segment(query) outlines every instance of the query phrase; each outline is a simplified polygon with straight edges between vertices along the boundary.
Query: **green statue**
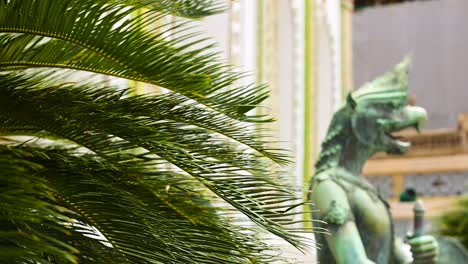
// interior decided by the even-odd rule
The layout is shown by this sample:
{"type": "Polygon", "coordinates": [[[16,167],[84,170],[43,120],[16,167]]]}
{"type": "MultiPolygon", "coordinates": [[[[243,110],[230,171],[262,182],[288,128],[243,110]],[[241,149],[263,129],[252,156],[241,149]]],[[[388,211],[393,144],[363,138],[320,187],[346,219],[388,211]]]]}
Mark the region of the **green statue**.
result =
{"type": "Polygon", "coordinates": [[[433,236],[417,234],[409,238],[408,242],[411,247],[412,257],[405,253],[403,242],[395,238],[389,206],[374,187],[362,176],[362,169],[366,161],[377,152],[385,152],[391,154],[404,154],[411,144],[391,134],[406,128],[415,127],[418,131],[427,119],[426,111],[420,107],[407,105],[408,97],[408,76],[409,60],[405,60],[392,71],[376,79],[348,96],[346,104],[335,113],[322,147],[316,166],[316,172],[310,183],[310,199],[313,204],[312,219],[324,221],[315,224],[328,230],[329,234],[316,234],[316,240],[322,248],[318,252],[319,263],[329,264],[338,263],[366,264],[375,263],[379,264],[398,263],[438,263],[438,243],[433,236]]]}

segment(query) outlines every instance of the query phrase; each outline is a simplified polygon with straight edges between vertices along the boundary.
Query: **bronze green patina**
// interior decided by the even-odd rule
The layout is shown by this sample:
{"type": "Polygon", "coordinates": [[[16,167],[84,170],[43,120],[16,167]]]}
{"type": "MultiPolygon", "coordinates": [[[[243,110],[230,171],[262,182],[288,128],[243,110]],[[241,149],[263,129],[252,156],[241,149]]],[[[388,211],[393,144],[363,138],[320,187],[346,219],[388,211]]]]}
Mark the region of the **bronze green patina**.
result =
{"type": "Polygon", "coordinates": [[[317,242],[323,247],[317,252],[320,263],[332,264],[337,263],[382,263],[437,263],[438,255],[438,245],[434,237],[425,235],[409,239],[414,260],[404,254],[403,243],[394,236],[392,220],[388,205],[378,192],[362,175],[362,168],[369,157],[378,152],[385,152],[391,154],[403,154],[411,145],[395,137],[391,133],[410,127],[420,128],[427,120],[426,111],[420,107],[407,105],[408,97],[408,76],[409,60],[407,59],[396,66],[394,70],[376,79],[348,96],[346,104],[335,113],[322,147],[316,166],[316,172],[310,183],[310,199],[314,205],[313,219],[325,221],[316,225],[327,228],[331,234],[316,234],[317,242]]]}

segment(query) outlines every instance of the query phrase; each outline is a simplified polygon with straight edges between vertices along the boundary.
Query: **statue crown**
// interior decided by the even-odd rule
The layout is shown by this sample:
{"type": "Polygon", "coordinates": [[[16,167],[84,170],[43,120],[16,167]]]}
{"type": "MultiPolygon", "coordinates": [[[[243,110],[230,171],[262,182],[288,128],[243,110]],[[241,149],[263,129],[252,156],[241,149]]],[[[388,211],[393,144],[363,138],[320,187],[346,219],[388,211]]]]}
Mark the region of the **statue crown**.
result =
{"type": "Polygon", "coordinates": [[[408,98],[409,71],[411,60],[408,56],[403,61],[396,65],[393,71],[388,72],[382,76],[377,78],[372,81],[367,83],[356,91],[352,92],[349,99],[352,99],[354,105],[367,105],[375,103],[392,103],[395,105],[406,105],[408,98]]]}

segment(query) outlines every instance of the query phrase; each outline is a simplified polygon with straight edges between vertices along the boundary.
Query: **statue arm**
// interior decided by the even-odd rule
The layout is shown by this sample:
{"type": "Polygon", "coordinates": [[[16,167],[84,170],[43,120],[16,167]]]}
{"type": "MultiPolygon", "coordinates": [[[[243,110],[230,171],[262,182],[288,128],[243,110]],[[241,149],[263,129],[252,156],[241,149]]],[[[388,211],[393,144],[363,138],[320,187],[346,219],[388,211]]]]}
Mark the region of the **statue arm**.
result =
{"type": "Polygon", "coordinates": [[[363,264],[370,264],[375,263],[368,259],[366,255],[364,246],[353,218],[351,209],[345,192],[341,187],[331,180],[327,180],[319,182],[312,191],[311,196],[312,203],[314,204],[314,209],[319,210],[318,213],[313,213],[321,220],[328,222],[327,228],[330,235],[326,235],[326,241],[337,263],[340,264],[356,263],[363,264]]]}

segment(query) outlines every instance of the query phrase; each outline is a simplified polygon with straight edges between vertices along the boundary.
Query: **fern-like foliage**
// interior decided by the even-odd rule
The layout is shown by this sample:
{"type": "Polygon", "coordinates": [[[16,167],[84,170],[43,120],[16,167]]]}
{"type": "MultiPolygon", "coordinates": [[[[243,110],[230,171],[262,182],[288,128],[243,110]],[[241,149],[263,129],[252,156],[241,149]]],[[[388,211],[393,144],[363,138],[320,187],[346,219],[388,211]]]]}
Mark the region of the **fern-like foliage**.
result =
{"type": "Polygon", "coordinates": [[[454,208],[437,219],[436,225],[438,233],[442,235],[452,237],[458,240],[468,249],[468,197],[465,196],[461,199],[454,208]]]}
{"type": "Polygon", "coordinates": [[[255,85],[236,87],[236,81],[243,77],[230,66],[220,63],[208,44],[190,29],[190,20],[223,11],[223,3],[209,0],[2,0],[0,6],[0,263],[257,263],[288,262],[263,240],[260,231],[264,230],[282,238],[301,249],[306,241],[295,231],[302,231],[294,220],[300,212],[294,209],[302,202],[277,174],[277,164],[285,164],[289,160],[283,151],[269,148],[257,132],[262,123],[273,121],[268,117],[249,114],[251,110],[267,97],[267,87],[255,85]],[[102,77],[132,80],[166,88],[169,93],[131,96],[132,87],[118,88],[109,86],[102,77]],[[169,24],[163,22],[168,15],[183,17],[169,24]],[[172,38],[165,37],[168,31],[172,32],[172,38]],[[155,31],[144,30],[151,26],[155,31]]]}

